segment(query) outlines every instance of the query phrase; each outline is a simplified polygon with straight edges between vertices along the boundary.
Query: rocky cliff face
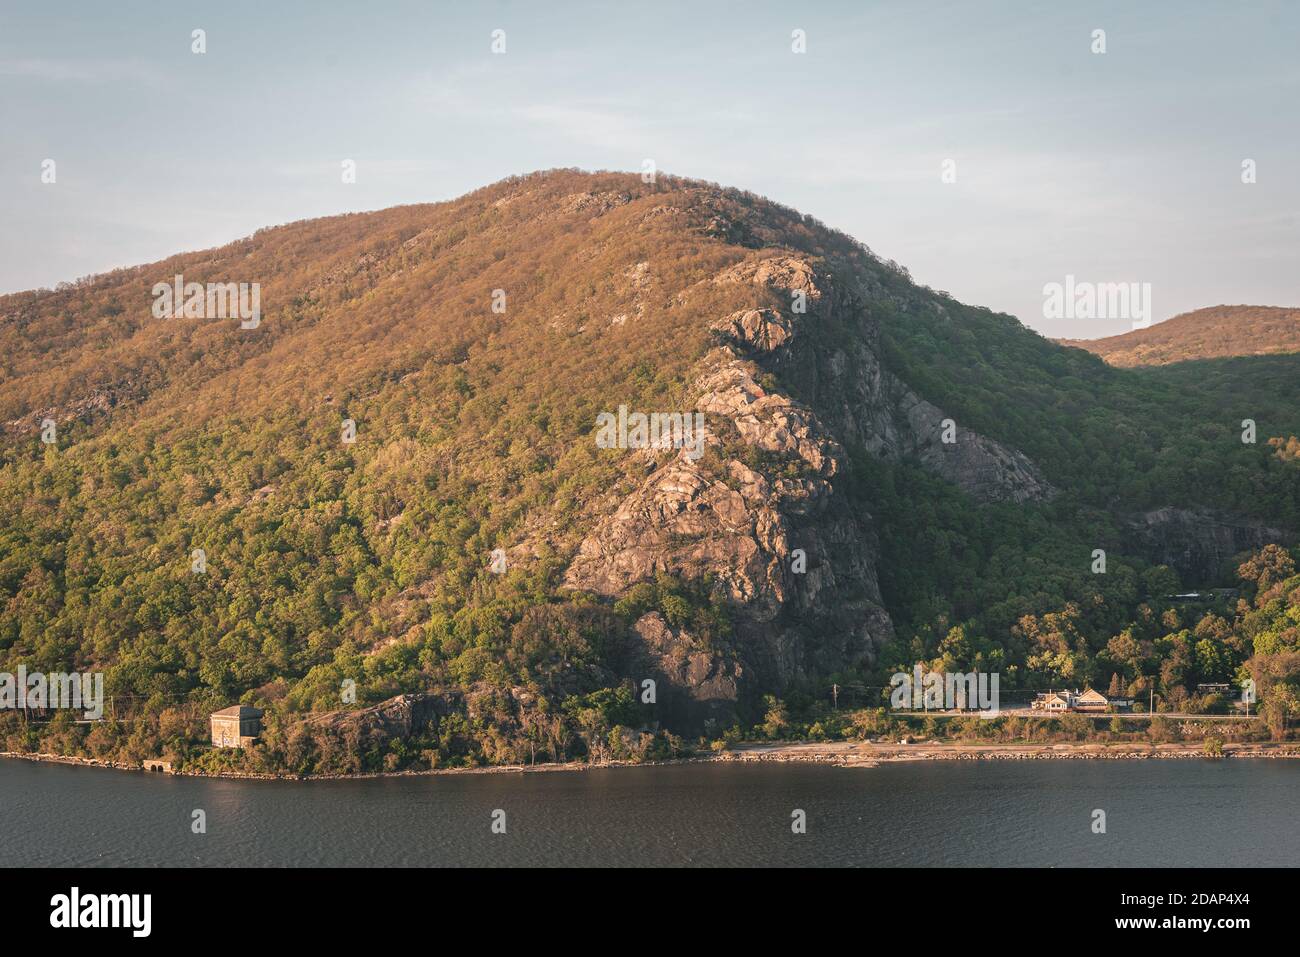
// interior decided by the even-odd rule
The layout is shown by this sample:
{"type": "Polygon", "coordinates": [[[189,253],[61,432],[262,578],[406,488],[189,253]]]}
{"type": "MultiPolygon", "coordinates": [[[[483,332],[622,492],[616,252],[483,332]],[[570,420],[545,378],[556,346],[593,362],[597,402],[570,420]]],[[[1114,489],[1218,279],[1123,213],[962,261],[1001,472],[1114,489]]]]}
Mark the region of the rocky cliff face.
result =
{"type": "Polygon", "coordinates": [[[395,738],[405,739],[424,731],[455,710],[462,696],[421,693],[411,693],[396,696],[378,704],[360,709],[332,711],[313,716],[307,723],[313,727],[329,731],[344,737],[352,736],[365,741],[395,738]]]}
{"type": "Polygon", "coordinates": [[[729,271],[727,279],[765,284],[788,303],[801,292],[808,309],[803,315],[730,318],[715,327],[810,402],[840,441],[860,445],[873,454],[892,461],[915,456],[926,468],[959,486],[979,503],[1043,501],[1055,493],[1033,462],[1020,452],[970,430],[915,393],[882,365],[879,350],[880,329],[871,304],[896,304],[909,309],[943,310],[943,305],[918,290],[903,301],[885,290],[866,273],[847,267],[816,269],[805,260],[780,257],[746,264],[729,271]],[[819,328],[833,325],[847,332],[837,339],[828,339],[819,328]]]}
{"type": "Polygon", "coordinates": [[[1268,544],[1292,544],[1296,537],[1285,530],[1259,522],[1224,516],[1205,509],[1187,509],[1164,507],[1131,517],[1128,523],[1128,545],[1134,552],[1145,555],[1150,561],[1167,565],[1177,570],[1184,584],[1197,587],[1214,582],[1224,574],[1232,560],[1243,552],[1257,550],[1268,544]]]}
{"type": "Polygon", "coordinates": [[[843,472],[846,440],[886,459],[911,457],[968,492],[974,503],[1038,501],[1053,491],[1024,454],[961,427],[883,368],[876,347],[880,335],[866,302],[872,291],[864,278],[856,289],[807,258],[760,252],[711,279],[714,286],[755,286],[768,304],[713,317],[709,324],[719,343],[695,366],[691,387],[694,409],[705,414],[708,425],[707,454],[693,462],[684,451],[659,455],[638,487],[597,523],[582,542],[566,574],[566,585],[613,598],[662,571],[693,580],[709,578],[734,609],[735,648],[709,653],[690,649],[690,635],[676,634],[658,614],[644,616],[635,626],[647,666],[695,716],[721,716],[753,688],[783,688],[804,678],[870,662],[893,628],[877,582],[876,535],[871,515],[851,508],[836,486],[843,472]],[[831,324],[852,330],[840,347],[823,339],[822,331],[831,324]]]}

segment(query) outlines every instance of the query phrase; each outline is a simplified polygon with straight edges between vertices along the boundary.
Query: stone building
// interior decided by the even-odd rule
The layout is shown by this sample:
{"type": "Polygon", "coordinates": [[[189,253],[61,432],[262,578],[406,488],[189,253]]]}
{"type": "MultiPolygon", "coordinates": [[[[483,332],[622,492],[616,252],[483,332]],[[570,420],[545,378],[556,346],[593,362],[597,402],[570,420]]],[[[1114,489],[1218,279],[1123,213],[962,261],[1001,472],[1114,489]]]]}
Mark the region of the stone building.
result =
{"type": "Polygon", "coordinates": [[[222,748],[226,747],[243,748],[251,745],[260,733],[263,710],[247,706],[235,705],[211,714],[211,727],[212,743],[214,747],[222,748]]]}

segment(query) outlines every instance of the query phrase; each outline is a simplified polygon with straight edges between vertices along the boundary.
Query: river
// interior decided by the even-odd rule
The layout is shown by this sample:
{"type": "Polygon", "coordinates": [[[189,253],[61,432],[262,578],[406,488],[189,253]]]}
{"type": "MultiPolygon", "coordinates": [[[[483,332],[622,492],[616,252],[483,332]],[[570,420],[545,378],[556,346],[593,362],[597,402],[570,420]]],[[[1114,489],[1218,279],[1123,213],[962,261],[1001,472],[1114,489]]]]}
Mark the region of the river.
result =
{"type": "Polygon", "coordinates": [[[513,865],[708,866],[1283,866],[1300,862],[1300,761],[1254,759],[942,761],[848,768],[789,763],[708,763],[579,772],[477,774],[306,782],[202,779],[0,759],[0,866],[509,866],[513,865]],[[806,812],[806,834],[792,834],[792,812],[806,812]],[[193,833],[194,811],[203,810],[207,833],[193,833]],[[1105,811],[1105,833],[1093,833],[1094,810],[1105,811]],[[504,812],[504,835],[491,831],[496,811],[504,812]]]}

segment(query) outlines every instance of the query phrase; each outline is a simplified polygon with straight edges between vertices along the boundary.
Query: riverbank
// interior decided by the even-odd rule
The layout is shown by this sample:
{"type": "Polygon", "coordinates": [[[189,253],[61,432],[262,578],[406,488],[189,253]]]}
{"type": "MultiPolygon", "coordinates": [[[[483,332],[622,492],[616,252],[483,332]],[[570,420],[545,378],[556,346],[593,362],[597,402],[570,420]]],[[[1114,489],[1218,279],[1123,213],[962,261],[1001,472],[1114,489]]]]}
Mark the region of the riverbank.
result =
{"type": "MultiPolygon", "coordinates": [[[[744,745],[715,756],[715,760],[821,763],[847,767],[869,767],[887,763],[956,760],[1054,760],[1081,759],[1106,760],[1137,759],[1207,758],[1203,744],[1198,742],[1151,744],[1131,742],[1105,743],[1084,742],[1025,744],[982,744],[922,742],[907,745],[860,742],[828,742],[822,743],[782,742],[778,743],[744,745]]],[[[1260,742],[1256,743],[1223,743],[1221,758],[1300,758],[1300,742],[1260,742]]]]}
{"type": "Polygon", "coordinates": [[[386,778],[401,778],[446,775],[477,775],[519,773],[540,773],[584,771],[606,768],[666,766],[713,760],[712,754],[667,760],[642,762],[614,761],[597,765],[578,761],[529,765],[501,765],[343,774],[322,774],[304,775],[289,773],[266,773],[231,771],[211,772],[188,770],[149,771],[143,765],[43,753],[0,752],[0,759],[17,759],[40,763],[53,763],[103,769],[199,778],[243,780],[294,781],[356,780],[386,778]]]}
{"type": "MultiPolygon", "coordinates": [[[[1127,760],[1209,758],[1201,743],[1146,744],[1133,742],[1099,743],[982,744],[927,742],[910,744],[858,742],[767,742],[742,744],[725,751],[656,762],[613,762],[597,765],[575,762],[324,775],[309,775],[242,772],[151,771],[179,776],[249,780],[315,781],[454,775],[573,772],[605,768],[662,766],[695,763],[738,762],[811,763],[850,768],[870,768],[881,764],[926,761],[1049,760],[1127,760]]],[[[1300,742],[1262,742],[1254,743],[1223,743],[1221,758],[1300,758],[1300,742]]],[[[0,752],[0,757],[124,771],[145,772],[143,766],[85,758],[38,753],[0,752]]]]}

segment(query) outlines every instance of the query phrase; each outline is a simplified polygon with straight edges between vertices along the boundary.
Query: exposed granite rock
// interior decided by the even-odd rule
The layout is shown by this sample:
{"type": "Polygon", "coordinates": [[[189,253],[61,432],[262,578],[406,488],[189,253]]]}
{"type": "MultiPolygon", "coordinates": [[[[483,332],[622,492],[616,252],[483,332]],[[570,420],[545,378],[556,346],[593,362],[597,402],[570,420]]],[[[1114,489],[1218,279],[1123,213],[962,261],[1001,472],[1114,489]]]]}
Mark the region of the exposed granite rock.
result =
{"type": "Polygon", "coordinates": [[[420,733],[455,710],[461,698],[460,694],[443,695],[427,693],[410,693],[396,696],[378,704],[357,710],[340,710],[317,715],[309,719],[310,725],[346,735],[355,734],[364,740],[374,737],[385,739],[404,738],[420,733]]]}
{"type": "MultiPolygon", "coordinates": [[[[805,291],[807,312],[800,314],[769,309],[740,311],[714,323],[711,328],[725,338],[735,350],[773,372],[820,415],[829,433],[890,461],[915,457],[924,467],[958,486],[979,503],[1043,501],[1055,493],[1034,463],[1021,452],[955,422],[955,442],[944,443],[944,420],[952,417],[919,396],[880,363],[878,325],[866,303],[885,294],[863,277],[854,289],[805,260],[789,257],[773,257],[743,262],[723,272],[714,282],[744,282],[767,286],[776,293],[776,302],[787,301],[791,290],[805,291]],[[855,331],[850,341],[837,344],[822,341],[815,330],[832,316],[855,331]]],[[[928,308],[944,309],[940,303],[928,303],[928,308]]]]}
{"type": "Polygon", "coordinates": [[[711,351],[701,362],[701,371],[696,381],[696,389],[700,394],[695,406],[699,411],[721,417],[732,424],[745,442],[769,452],[795,454],[816,472],[829,477],[840,471],[841,447],[822,428],[811,410],[785,395],[767,391],[754,380],[759,368],[754,363],[740,360],[727,346],[711,351]]]}
{"type": "Polygon", "coordinates": [[[631,196],[625,192],[615,191],[603,191],[597,193],[585,192],[575,193],[565,198],[563,209],[567,212],[588,212],[598,216],[615,208],[625,205],[631,201],[631,196]]]}
{"type": "Polygon", "coordinates": [[[75,421],[92,422],[108,417],[117,407],[137,401],[142,393],[142,388],[132,382],[121,382],[111,385],[95,386],[83,396],[59,405],[34,411],[20,418],[3,423],[4,432],[13,437],[27,433],[38,434],[42,431],[42,422],[48,419],[54,420],[60,427],[75,421]]]}
{"type": "Polygon", "coordinates": [[[1034,464],[1023,454],[987,437],[963,428],[954,421],[953,442],[944,443],[944,421],[947,417],[936,406],[904,390],[896,407],[908,425],[900,451],[904,454],[915,454],[926,468],[952,482],[977,501],[984,503],[1006,501],[1019,503],[1045,500],[1054,492],[1034,464]]]}
{"type": "Polygon", "coordinates": [[[765,308],[738,311],[712,324],[710,328],[723,337],[762,352],[771,352],[787,344],[794,335],[794,325],[774,309],[765,308]]]}
{"type": "Polygon", "coordinates": [[[770,618],[778,612],[786,592],[779,562],[789,551],[786,528],[769,481],[736,462],[727,463],[733,473],[742,476],[740,491],[705,475],[701,467],[680,456],[657,470],[583,541],[565,579],[568,585],[613,597],[637,582],[651,580],[663,570],[693,580],[711,573],[733,602],[746,605],[757,617],[770,618]]]}
{"type": "Polygon", "coordinates": [[[801,290],[805,295],[805,305],[815,304],[822,299],[823,291],[813,266],[804,259],[786,256],[747,259],[724,271],[713,280],[715,284],[727,284],[731,283],[752,284],[784,293],[783,307],[790,308],[793,298],[790,293],[801,290]]]}
{"type": "Polygon", "coordinates": [[[647,673],[656,680],[658,705],[668,723],[687,726],[714,723],[728,726],[734,721],[744,668],[735,658],[699,647],[689,632],[673,630],[658,611],[646,613],[638,619],[633,628],[642,665],[647,673]]]}
{"type": "Polygon", "coordinates": [[[1257,550],[1268,544],[1292,544],[1296,537],[1287,531],[1258,522],[1225,516],[1207,509],[1183,509],[1166,506],[1135,516],[1129,520],[1127,546],[1151,560],[1176,569],[1185,584],[1196,585],[1212,582],[1224,572],[1227,564],[1242,552],[1257,550]]]}
{"type": "Polygon", "coordinates": [[[878,361],[878,329],[858,292],[847,291],[832,274],[797,256],[761,253],[716,275],[712,283],[757,286],[770,304],[732,312],[710,326],[724,342],[701,358],[690,380],[695,409],[707,415],[706,454],[699,461],[655,451],[635,453],[648,469],[637,488],[592,527],[566,572],[566,585],[613,598],[663,572],[689,580],[709,578],[733,611],[733,648],[703,649],[652,612],[635,623],[645,665],[659,675],[675,712],[720,720],[727,707],[743,706],[756,689],[782,689],[816,676],[870,662],[893,629],[878,586],[876,537],[871,516],[851,507],[834,486],[844,467],[844,441],[852,441],[886,459],[912,458],[966,490],[977,502],[1041,500],[1053,492],[1025,455],[956,424],[956,442],[944,443],[944,412],[916,395],[878,361]],[[819,341],[817,326],[833,316],[859,333],[838,345],[819,341]],[[723,453],[739,444],[763,453],[748,464],[723,453]]]}

